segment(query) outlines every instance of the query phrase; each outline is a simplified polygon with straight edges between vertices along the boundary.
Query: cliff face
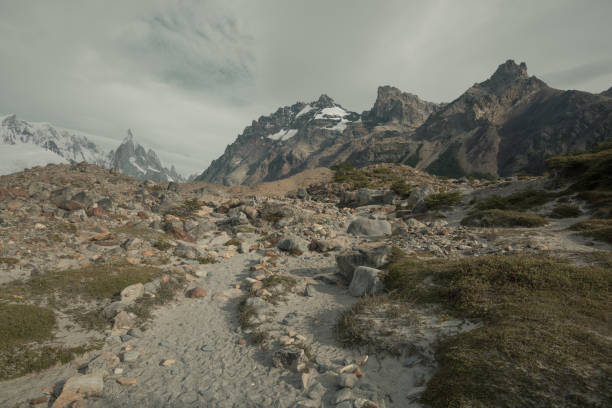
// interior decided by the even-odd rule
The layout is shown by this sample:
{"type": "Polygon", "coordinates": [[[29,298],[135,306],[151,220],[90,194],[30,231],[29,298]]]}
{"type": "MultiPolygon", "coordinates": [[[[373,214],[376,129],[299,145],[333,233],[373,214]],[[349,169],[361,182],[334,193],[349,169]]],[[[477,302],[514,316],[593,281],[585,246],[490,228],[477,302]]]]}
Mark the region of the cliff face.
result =
{"type": "Polygon", "coordinates": [[[198,179],[227,185],[248,184],[279,179],[309,168],[324,166],[347,160],[357,167],[382,162],[401,162],[435,174],[453,177],[468,175],[506,176],[517,173],[540,174],[544,169],[544,159],[552,155],[583,151],[601,141],[612,137],[612,100],[609,90],[599,94],[553,89],[536,77],[528,75],[526,64],[509,60],[499,66],[490,78],[474,85],[452,102],[445,104],[436,104],[422,100],[417,96],[389,86],[380,87],[373,108],[359,115],[346,110],[325,95],[310,104],[299,103],[279,109],[270,116],[263,116],[252,123],[198,179]]]}

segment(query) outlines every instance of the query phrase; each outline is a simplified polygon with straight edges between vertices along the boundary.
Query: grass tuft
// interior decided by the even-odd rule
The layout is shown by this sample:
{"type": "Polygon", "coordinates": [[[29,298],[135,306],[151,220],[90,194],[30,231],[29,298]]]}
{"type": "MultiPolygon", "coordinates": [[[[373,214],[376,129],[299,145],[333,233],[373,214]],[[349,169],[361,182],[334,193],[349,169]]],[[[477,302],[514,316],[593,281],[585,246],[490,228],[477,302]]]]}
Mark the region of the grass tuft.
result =
{"type": "Polygon", "coordinates": [[[571,228],[578,231],[579,234],[585,236],[598,240],[612,244],[612,219],[588,219],[590,220],[583,221],[573,225],[571,228]]]}

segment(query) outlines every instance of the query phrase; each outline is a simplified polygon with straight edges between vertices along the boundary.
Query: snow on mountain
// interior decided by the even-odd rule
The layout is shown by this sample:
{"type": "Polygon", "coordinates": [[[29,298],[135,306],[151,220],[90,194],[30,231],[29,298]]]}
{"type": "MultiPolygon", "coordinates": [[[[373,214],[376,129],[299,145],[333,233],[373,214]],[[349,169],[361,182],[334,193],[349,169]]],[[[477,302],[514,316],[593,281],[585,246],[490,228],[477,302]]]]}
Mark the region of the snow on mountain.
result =
{"type": "Polygon", "coordinates": [[[83,161],[101,166],[106,168],[117,167],[124,173],[141,180],[149,179],[160,182],[165,181],[182,180],[182,176],[177,173],[173,165],[170,169],[164,168],[156,153],[151,148],[147,151],[139,144],[134,145],[132,133],[128,130],[128,136],[117,149],[113,150],[117,143],[113,139],[62,128],[46,123],[29,122],[17,118],[15,114],[0,117],[0,174],[8,174],[31,167],[51,163],[66,163],[83,161]]]}
{"type": "Polygon", "coordinates": [[[0,146],[0,175],[15,173],[35,166],[42,166],[53,163],[53,164],[68,163],[66,159],[50,151],[33,144],[23,143],[24,144],[6,145],[0,146]]]}

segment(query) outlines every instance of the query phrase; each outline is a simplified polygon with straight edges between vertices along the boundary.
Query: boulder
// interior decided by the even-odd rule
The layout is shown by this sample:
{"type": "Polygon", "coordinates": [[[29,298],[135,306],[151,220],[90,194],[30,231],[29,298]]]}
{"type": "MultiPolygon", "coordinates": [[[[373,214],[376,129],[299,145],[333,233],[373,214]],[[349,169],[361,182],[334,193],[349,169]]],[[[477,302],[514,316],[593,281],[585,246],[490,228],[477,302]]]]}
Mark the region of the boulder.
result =
{"type": "Polygon", "coordinates": [[[350,223],[347,232],[355,236],[374,237],[380,237],[386,235],[391,235],[392,231],[391,225],[388,221],[384,220],[377,220],[358,217],[350,223]]]}
{"type": "Polygon", "coordinates": [[[144,285],[141,283],[138,283],[128,286],[121,291],[121,301],[125,303],[130,303],[143,296],[144,292],[144,285]]]}
{"type": "Polygon", "coordinates": [[[298,250],[305,253],[308,249],[309,244],[306,240],[294,235],[291,235],[281,240],[278,244],[278,249],[285,251],[291,251],[298,250]]]}
{"type": "Polygon", "coordinates": [[[111,352],[106,352],[98,356],[88,363],[86,371],[87,374],[98,374],[107,375],[110,369],[118,365],[120,361],[116,355],[111,352]]]}
{"type": "Polygon", "coordinates": [[[295,346],[290,346],[279,349],[275,352],[272,357],[272,363],[274,367],[281,368],[285,368],[297,371],[297,366],[303,363],[307,363],[307,358],[304,352],[304,350],[295,346]]]}
{"type": "Polygon", "coordinates": [[[180,242],[177,246],[174,252],[174,255],[182,258],[191,259],[197,259],[204,256],[203,251],[199,247],[182,242],[180,242]]]}
{"type": "Polygon", "coordinates": [[[69,378],[63,386],[62,392],[70,392],[78,394],[84,397],[97,396],[102,395],[104,384],[102,375],[98,374],[87,374],[69,378]]]}
{"type": "Polygon", "coordinates": [[[349,291],[352,296],[361,297],[359,296],[379,294],[382,293],[384,286],[382,282],[379,278],[380,270],[365,266],[359,266],[354,271],[353,277],[349,286],[349,291]]]}
{"type": "Polygon", "coordinates": [[[350,250],[342,253],[336,256],[336,260],[340,275],[349,283],[352,281],[355,269],[360,266],[366,266],[374,268],[381,268],[388,260],[391,250],[390,246],[382,245],[384,246],[359,248],[358,250],[350,250]]]}
{"type": "Polygon", "coordinates": [[[205,288],[197,287],[190,290],[185,295],[189,298],[201,298],[206,297],[208,293],[205,288]]]}

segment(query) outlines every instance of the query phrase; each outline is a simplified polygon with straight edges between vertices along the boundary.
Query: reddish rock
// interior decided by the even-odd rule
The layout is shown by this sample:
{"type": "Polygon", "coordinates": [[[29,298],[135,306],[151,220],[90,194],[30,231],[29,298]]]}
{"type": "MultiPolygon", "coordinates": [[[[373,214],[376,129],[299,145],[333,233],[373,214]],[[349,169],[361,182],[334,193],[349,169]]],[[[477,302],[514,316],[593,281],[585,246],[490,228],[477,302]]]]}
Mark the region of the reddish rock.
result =
{"type": "Polygon", "coordinates": [[[91,208],[87,210],[87,215],[90,217],[95,217],[93,216],[101,217],[108,216],[108,212],[102,209],[102,208],[97,207],[95,208],[91,208]]]}
{"type": "Polygon", "coordinates": [[[144,220],[144,219],[148,219],[149,218],[148,214],[143,211],[139,211],[137,214],[138,217],[144,220]]]}
{"type": "Polygon", "coordinates": [[[68,211],[74,211],[85,208],[84,207],[81,203],[80,203],[76,201],[72,200],[66,200],[58,204],[58,208],[68,211]]]}
{"type": "Polygon", "coordinates": [[[206,297],[208,293],[205,289],[200,287],[197,287],[190,290],[186,293],[187,297],[192,298],[201,298],[206,297]]]}
{"type": "Polygon", "coordinates": [[[49,398],[45,396],[39,398],[30,400],[29,403],[31,405],[37,405],[47,403],[49,402],[49,398]]]}
{"type": "Polygon", "coordinates": [[[124,385],[132,386],[137,384],[137,379],[135,378],[130,378],[122,377],[124,378],[119,378],[117,379],[117,383],[124,385]]]}
{"type": "Polygon", "coordinates": [[[185,231],[179,228],[171,227],[170,231],[175,238],[181,240],[188,242],[195,242],[195,240],[188,235],[185,231]]]}

